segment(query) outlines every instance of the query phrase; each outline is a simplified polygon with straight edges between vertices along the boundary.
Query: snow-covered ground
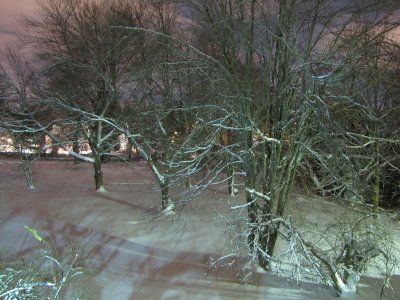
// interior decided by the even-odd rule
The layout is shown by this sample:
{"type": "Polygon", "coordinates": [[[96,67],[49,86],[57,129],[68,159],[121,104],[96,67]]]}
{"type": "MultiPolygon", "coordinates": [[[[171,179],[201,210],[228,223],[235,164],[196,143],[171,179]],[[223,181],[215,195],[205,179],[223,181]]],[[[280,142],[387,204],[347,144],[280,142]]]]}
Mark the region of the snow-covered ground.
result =
{"type": "MultiPolygon", "coordinates": [[[[17,160],[1,159],[0,164],[0,251],[2,259],[26,255],[38,244],[24,228],[24,224],[36,228],[45,236],[49,236],[60,246],[77,239],[83,240],[87,264],[94,269],[80,281],[88,290],[90,299],[322,299],[334,299],[335,295],[332,288],[309,282],[296,282],[276,275],[256,273],[251,284],[240,284],[236,277],[239,265],[228,269],[209,270],[208,263],[210,258],[224,255],[229,237],[226,223],[221,216],[232,217],[230,206],[241,204],[241,196],[231,197],[224,192],[209,190],[178,214],[170,217],[156,218],[155,208],[160,206],[160,195],[154,189],[154,179],[143,161],[130,164],[110,163],[104,165],[105,192],[99,194],[94,191],[91,165],[85,164],[75,165],[71,162],[41,161],[37,163],[35,176],[37,189],[33,191],[28,190],[17,160]]],[[[332,222],[332,216],[340,216],[345,210],[344,206],[336,202],[298,195],[292,198],[292,207],[301,217],[295,219],[304,229],[324,226],[332,222]]],[[[358,296],[353,294],[345,295],[348,299],[379,299],[379,282],[370,277],[363,277],[361,283],[358,296]]],[[[398,299],[400,279],[394,275],[394,291],[388,291],[384,299],[398,299]]],[[[387,218],[388,226],[399,238],[399,225],[387,218]]]]}

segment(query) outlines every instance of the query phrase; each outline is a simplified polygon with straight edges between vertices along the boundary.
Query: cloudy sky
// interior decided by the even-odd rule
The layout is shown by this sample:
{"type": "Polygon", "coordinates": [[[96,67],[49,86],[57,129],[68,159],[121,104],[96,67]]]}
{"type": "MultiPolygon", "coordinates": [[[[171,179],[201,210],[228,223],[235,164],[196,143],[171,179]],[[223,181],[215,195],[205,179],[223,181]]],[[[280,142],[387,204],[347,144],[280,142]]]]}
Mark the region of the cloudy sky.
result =
{"type": "Polygon", "coordinates": [[[32,15],[36,1],[37,0],[0,0],[0,48],[9,43],[15,41],[15,34],[18,27],[18,21],[20,20],[22,15],[32,15]]]}
{"type": "MultiPolygon", "coordinates": [[[[22,15],[32,15],[36,4],[37,0],[0,0],[0,49],[9,43],[15,41],[16,37],[15,38],[16,31],[18,28],[18,23],[22,15]]],[[[350,0],[336,0],[332,2],[336,4],[334,5],[342,6],[350,0]]],[[[367,1],[365,0],[351,0],[353,3],[357,1],[367,1]]]]}

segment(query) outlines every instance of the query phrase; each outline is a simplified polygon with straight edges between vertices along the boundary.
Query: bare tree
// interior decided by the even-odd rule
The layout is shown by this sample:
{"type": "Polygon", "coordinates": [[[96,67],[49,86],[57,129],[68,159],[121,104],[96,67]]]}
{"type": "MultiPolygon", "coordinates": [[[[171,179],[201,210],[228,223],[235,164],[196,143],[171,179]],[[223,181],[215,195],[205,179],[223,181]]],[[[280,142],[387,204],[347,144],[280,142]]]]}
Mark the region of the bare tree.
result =
{"type": "Polygon", "coordinates": [[[31,116],[35,115],[36,120],[46,121],[46,107],[41,107],[35,100],[35,96],[36,88],[38,84],[36,75],[31,65],[26,59],[11,48],[7,48],[3,53],[4,66],[0,66],[0,70],[4,88],[4,99],[2,99],[2,106],[0,127],[11,136],[14,148],[19,156],[23,172],[30,190],[35,188],[33,177],[34,171],[34,164],[36,161],[45,150],[44,135],[44,131],[40,129],[36,130],[31,121],[31,116]]]}
{"type": "Polygon", "coordinates": [[[93,122],[84,119],[86,111],[102,117],[108,117],[117,116],[121,110],[121,98],[125,92],[123,88],[127,83],[127,75],[136,59],[140,59],[143,43],[139,34],[119,30],[116,26],[135,26],[143,21],[141,16],[137,10],[139,4],[127,1],[79,1],[49,0],[40,2],[38,9],[38,18],[25,20],[25,42],[32,44],[41,63],[44,67],[43,72],[48,79],[47,83],[48,87],[43,96],[49,102],[53,102],[54,107],[59,110],[63,110],[75,121],[75,129],[88,143],[92,152],[92,157],[84,157],[73,151],[69,152],[81,159],[89,162],[93,165],[96,190],[103,190],[103,176],[101,168],[102,160],[110,153],[116,138],[112,129],[101,121],[93,122]]]}
{"type": "Polygon", "coordinates": [[[396,122],[391,117],[398,108],[398,104],[393,95],[398,88],[392,79],[396,77],[398,45],[396,41],[391,38],[393,25],[382,24],[380,27],[358,26],[352,29],[351,36],[358,32],[359,37],[352,61],[348,63],[347,70],[339,80],[339,84],[335,89],[345,90],[347,94],[330,99],[327,103],[327,111],[330,118],[329,125],[325,132],[327,140],[330,136],[330,141],[325,149],[315,146],[321,154],[319,161],[314,161],[311,165],[306,163],[313,176],[315,185],[325,193],[337,196],[342,196],[354,202],[372,203],[374,212],[378,214],[378,208],[381,202],[382,188],[390,186],[384,183],[389,180],[388,171],[394,177],[398,176],[398,132],[394,130],[396,122]]]}
{"type": "MultiPolygon", "coordinates": [[[[210,56],[219,75],[212,83],[221,100],[219,104],[225,108],[223,122],[214,122],[213,127],[230,131],[239,143],[237,150],[223,153],[236,162],[237,168],[245,177],[246,204],[234,208],[247,210],[247,239],[249,248],[255,263],[268,270],[275,259],[274,254],[275,246],[286,225],[288,198],[296,178],[297,171],[306,153],[322,164],[331,156],[319,151],[318,145],[339,147],[334,155],[341,165],[345,165],[347,158],[343,155],[347,140],[341,134],[330,136],[326,129],[333,125],[328,105],[335,103],[342,103],[351,98],[338,83],[347,76],[354,60],[370,46],[372,41],[364,40],[365,33],[374,28],[383,28],[377,36],[381,36],[396,27],[397,23],[386,10],[380,10],[382,3],[373,1],[363,3],[337,4],[332,1],[301,1],[293,0],[271,1],[204,1],[190,1],[197,14],[196,31],[203,34],[198,42],[204,54],[210,56]],[[363,24],[360,30],[354,30],[359,24],[363,24]]],[[[344,171],[336,180],[345,182],[347,176],[353,177],[351,173],[344,171]]]]}

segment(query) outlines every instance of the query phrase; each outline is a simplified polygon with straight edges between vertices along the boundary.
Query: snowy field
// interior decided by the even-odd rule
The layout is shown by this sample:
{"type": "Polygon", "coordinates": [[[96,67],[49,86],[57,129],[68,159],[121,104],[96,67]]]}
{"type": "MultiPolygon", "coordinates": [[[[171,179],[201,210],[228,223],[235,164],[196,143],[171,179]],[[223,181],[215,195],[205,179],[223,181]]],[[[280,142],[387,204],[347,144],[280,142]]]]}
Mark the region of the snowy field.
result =
{"type": "MultiPolygon", "coordinates": [[[[46,237],[51,237],[62,252],[63,246],[82,239],[85,249],[86,263],[91,269],[79,282],[86,288],[86,299],[283,299],[335,299],[333,288],[308,282],[296,282],[276,275],[257,273],[251,283],[245,285],[238,282],[236,276],[239,266],[233,265],[231,269],[209,270],[209,258],[216,258],[227,252],[228,228],[222,217],[232,217],[231,206],[240,204],[243,196],[229,197],[225,191],[209,190],[183,210],[180,214],[170,218],[157,218],[156,209],[160,203],[152,175],[144,162],[104,164],[105,193],[94,192],[91,166],[86,164],[75,165],[71,162],[40,161],[35,168],[36,190],[28,191],[18,160],[2,159],[0,163],[0,199],[1,203],[0,222],[1,258],[5,260],[28,255],[38,244],[24,228],[25,224],[36,228],[46,237]]],[[[301,216],[295,221],[305,228],[323,226],[347,209],[335,202],[297,195],[292,197],[293,209],[301,216]]],[[[371,276],[362,278],[358,294],[350,294],[343,297],[349,299],[379,299],[380,289],[378,281],[371,276]]],[[[398,276],[393,276],[393,290],[386,291],[384,299],[400,299],[400,281],[398,276]]],[[[383,215],[394,237],[399,238],[400,223],[391,220],[390,216],[383,215]]]]}

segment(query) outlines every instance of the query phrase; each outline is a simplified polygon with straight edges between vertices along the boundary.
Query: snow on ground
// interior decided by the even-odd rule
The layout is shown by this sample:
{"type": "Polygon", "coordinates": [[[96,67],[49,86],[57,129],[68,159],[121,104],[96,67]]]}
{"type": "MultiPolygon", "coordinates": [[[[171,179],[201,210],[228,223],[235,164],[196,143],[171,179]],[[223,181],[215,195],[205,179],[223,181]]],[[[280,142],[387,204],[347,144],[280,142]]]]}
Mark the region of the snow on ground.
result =
{"type": "MultiPolygon", "coordinates": [[[[295,212],[292,219],[294,223],[301,228],[303,232],[309,232],[318,231],[326,234],[332,234],[332,231],[336,232],[335,226],[340,230],[340,226],[342,226],[346,219],[351,222],[355,223],[369,213],[365,208],[357,205],[348,206],[338,200],[331,200],[297,194],[293,197],[290,211],[295,212]]],[[[364,228],[365,231],[372,230],[372,222],[377,222],[378,225],[382,227],[379,237],[383,239],[386,238],[391,245],[392,249],[391,253],[398,263],[394,266],[393,273],[400,276],[400,223],[394,220],[393,216],[399,214],[399,212],[382,212],[375,221],[372,217],[367,218],[370,228],[364,228]]],[[[370,267],[366,272],[367,276],[378,277],[377,271],[376,267],[385,268],[381,265],[374,267],[372,263],[370,267]]],[[[374,263],[382,263],[375,259],[374,263]]]]}
{"type": "MultiPolygon", "coordinates": [[[[35,176],[37,189],[31,192],[27,189],[17,160],[1,159],[0,164],[0,242],[1,259],[26,255],[36,246],[36,241],[24,229],[24,224],[36,228],[46,237],[51,237],[59,247],[77,239],[82,240],[86,251],[86,262],[94,269],[80,282],[88,289],[89,299],[317,299],[335,299],[333,289],[307,282],[296,283],[285,278],[269,274],[256,273],[252,284],[239,284],[236,277],[237,268],[209,270],[208,266],[209,258],[223,255],[228,237],[226,223],[216,214],[230,215],[230,206],[240,204],[240,197],[233,198],[226,193],[218,191],[208,191],[179,215],[155,219],[155,208],[160,206],[159,192],[154,191],[153,177],[143,162],[136,162],[130,165],[119,163],[109,163],[104,165],[105,188],[108,192],[98,193],[94,191],[91,165],[82,163],[76,166],[71,162],[42,161],[37,163],[35,176]]],[[[302,213],[302,222],[308,226],[319,226],[327,224],[331,215],[344,210],[339,204],[298,196],[293,203],[294,208],[302,213]]],[[[379,292],[377,281],[371,278],[363,278],[358,297],[354,294],[344,295],[349,299],[377,299],[379,292]]],[[[400,279],[395,276],[395,290],[387,295],[387,299],[398,299],[400,279]]],[[[400,230],[394,226],[392,230],[400,230]]]]}

